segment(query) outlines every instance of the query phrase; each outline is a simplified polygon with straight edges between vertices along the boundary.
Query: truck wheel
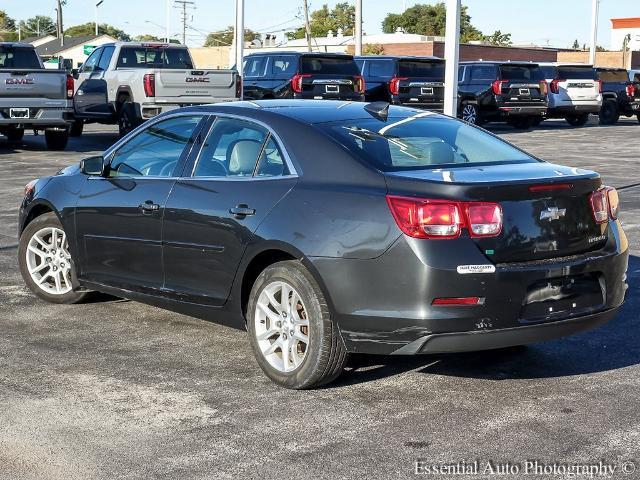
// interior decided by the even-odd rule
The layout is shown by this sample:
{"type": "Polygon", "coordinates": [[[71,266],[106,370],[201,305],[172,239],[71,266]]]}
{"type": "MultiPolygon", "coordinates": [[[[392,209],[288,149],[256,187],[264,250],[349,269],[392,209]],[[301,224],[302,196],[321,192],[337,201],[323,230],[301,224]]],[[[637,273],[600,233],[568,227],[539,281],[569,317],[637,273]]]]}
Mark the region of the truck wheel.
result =
{"type": "Polygon", "coordinates": [[[24,136],[24,128],[18,128],[10,126],[6,132],[6,135],[9,142],[21,142],[24,136]]]}
{"type": "Polygon", "coordinates": [[[581,114],[579,115],[569,115],[565,117],[565,120],[572,126],[577,127],[585,125],[588,121],[588,114],[581,114]]]}
{"type": "Polygon", "coordinates": [[[125,100],[121,105],[118,115],[118,124],[120,138],[126,135],[138,126],[139,122],[135,113],[135,105],[130,100],[125,100]]]}
{"type": "Polygon", "coordinates": [[[617,102],[613,100],[605,100],[602,105],[599,115],[599,123],[602,125],[612,125],[617,123],[620,115],[618,107],[617,102]]]}
{"type": "Polygon", "coordinates": [[[476,104],[464,102],[462,105],[461,113],[460,117],[465,121],[473,125],[480,125],[483,123],[481,119],[479,111],[476,104]]]}
{"type": "Polygon", "coordinates": [[[71,127],[69,132],[69,136],[74,137],[79,137],[82,135],[84,126],[84,121],[79,119],[75,120],[71,127]]]}
{"type": "Polygon", "coordinates": [[[48,150],[60,151],[65,149],[67,145],[69,136],[69,129],[63,130],[45,130],[45,139],[48,150]]]}

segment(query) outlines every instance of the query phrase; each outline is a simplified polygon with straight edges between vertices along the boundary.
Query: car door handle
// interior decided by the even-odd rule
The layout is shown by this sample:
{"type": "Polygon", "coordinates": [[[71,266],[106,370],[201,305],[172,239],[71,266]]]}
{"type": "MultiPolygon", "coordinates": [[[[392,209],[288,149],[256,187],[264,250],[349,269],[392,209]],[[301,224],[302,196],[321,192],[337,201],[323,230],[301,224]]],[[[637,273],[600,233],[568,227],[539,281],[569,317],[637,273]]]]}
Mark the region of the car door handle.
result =
{"type": "Polygon", "coordinates": [[[152,202],[152,201],[149,200],[144,203],[139,205],[139,208],[142,210],[143,214],[148,214],[153,212],[159,210],[160,206],[159,205],[152,202]]]}
{"type": "Polygon", "coordinates": [[[254,215],[255,213],[255,209],[249,208],[248,205],[244,204],[240,204],[230,209],[229,212],[234,215],[235,218],[240,219],[244,218],[247,216],[254,215]]]}

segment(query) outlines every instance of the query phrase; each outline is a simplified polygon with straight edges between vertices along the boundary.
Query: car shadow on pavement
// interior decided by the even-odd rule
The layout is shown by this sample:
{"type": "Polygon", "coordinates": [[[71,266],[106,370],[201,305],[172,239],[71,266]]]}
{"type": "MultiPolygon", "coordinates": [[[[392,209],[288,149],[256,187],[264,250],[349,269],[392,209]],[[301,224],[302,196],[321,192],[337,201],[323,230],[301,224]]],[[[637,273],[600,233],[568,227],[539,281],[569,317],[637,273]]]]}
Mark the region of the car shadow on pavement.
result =
{"type": "MultiPolygon", "coordinates": [[[[98,133],[88,133],[84,134],[80,137],[73,137],[69,139],[69,143],[64,151],[56,152],[52,153],[61,154],[66,151],[71,152],[101,152],[105,150],[115,143],[119,138],[117,133],[104,132],[98,133]]],[[[49,152],[45,142],[44,134],[35,135],[27,133],[22,141],[10,143],[0,138],[0,153],[15,153],[24,150],[31,152],[49,152]]]]}
{"type": "Polygon", "coordinates": [[[579,375],[613,370],[640,364],[640,343],[638,339],[638,312],[640,308],[640,256],[630,256],[628,274],[629,287],[624,305],[615,319],[600,328],[580,334],[544,343],[487,351],[453,354],[438,354],[402,357],[398,356],[354,355],[342,376],[326,388],[333,388],[377,380],[411,371],[446,376],[492,380],[546,378],[579,375]]]}

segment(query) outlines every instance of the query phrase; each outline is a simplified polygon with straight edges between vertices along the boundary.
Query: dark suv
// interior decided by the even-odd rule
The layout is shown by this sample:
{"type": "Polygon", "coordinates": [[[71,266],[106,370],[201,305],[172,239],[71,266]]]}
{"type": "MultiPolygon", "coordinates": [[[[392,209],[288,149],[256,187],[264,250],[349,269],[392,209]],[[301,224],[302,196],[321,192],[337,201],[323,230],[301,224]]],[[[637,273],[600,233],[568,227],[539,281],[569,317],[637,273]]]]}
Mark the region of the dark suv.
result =
{"type": "Polygon", "coordinates": [[[459,88],[458,96],[459,102],[459,117],[472,124],[480,124],[491,121],[504,121],[517,128],[527,128],[542,121],[547,111],[547,85],[543,73],[538,64],[525,62],[474,61],[476,62],[461,62],[458,71],[459,88]]]}
{"type": "Polygon", "coordinates": [[[603,101],[599,116],[601,124],[609,125],[617,123],[618,119],[622,115],[630,117],[636,114],[640,122],[640,83],[630,81],[627,70],[620,68],[596,68],[596,74],[602,85],[602,89],[603,101]]]}
{"type": "Polygon", "coordinates": [[[444,72],[445,64],[444,59],[433,57],[402,57],[380,56],[362,56],[355,59],[366,82],[366,89],[365,96],[367,101],[385,101],[398,105],[404,105],[425,108],[431,110],[442,111],[444,99],[444,72]]]}
{"type": "Polygon", "coordinates": [[[322,53],[270,52],[252,54],[245,57],[244,69],[244,98],[250,100],[283,98],[364,101],[365,82],[352,55],[322,53]]]}

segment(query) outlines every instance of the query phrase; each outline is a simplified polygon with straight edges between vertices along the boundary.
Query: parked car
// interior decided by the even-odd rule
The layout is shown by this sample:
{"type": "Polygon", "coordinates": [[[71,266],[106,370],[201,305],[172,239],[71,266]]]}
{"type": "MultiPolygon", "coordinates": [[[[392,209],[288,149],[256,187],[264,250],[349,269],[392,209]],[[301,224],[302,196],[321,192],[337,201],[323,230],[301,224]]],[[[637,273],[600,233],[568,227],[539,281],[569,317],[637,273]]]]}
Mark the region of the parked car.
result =
{"type": "Polygon", "coordinates": [[[442,111],[444,102],[444,74],[445,64],[444,59],[433,57],[403,57],[381,56],[362,56],[355,57],[361,73],[365,79],[366,86],[365,99],[370,102],[377,101],[386,101],[395,105],[407,105],[437,111],[442,111]]]}
{"type": "MultiPolygon", "coordinates": [[[[74,108],[76,117],[85,122],[95,122],[109,124],[118,124],[120,134],[124,135],[141,123],[161,113],[186,106],[239,100],[241,90],[241,80],[236,70],[196,69],[186,46],[160,43],[118,42],[103,45],[94,50],[83,65],[78,76],[78,87],[74,97],[74,108]]],[[[73,134],[81,134],[82,122],[76,125],[73,134]]]]}
{"type": "Polygon", "coordinates": [[[69,129],[73,121],[73,112],[71,102],[74,86],[74,79],[64,71],[45,69],[42,62],[32,45],[21,43],[0,42],[0,134],[4,135],[12,142],[22,141],[25,129],[44,130],[47,147],[52,150],[65,150],[68,141],[69,129]]]}
{"type": "Polygon", "coordinates": [[[636,115],[640,122],[640,83],[630,81],[627,70],[620,68],[609,68],[597,67],[596,70],[597,75],[602,84],[603,103],[599,115],[601,124],[608,125],[617,123],[621,115],[628,117],[636,115]]]}
{"type": "Polygon", "coordinates": [[[563,63],[540,63],[540,67],[548,84],[548,106],[546,118],[564,118],[571,126],[581,126],[587,123],[590,114],[599,114],[602,104],[602,95],[601,91],[602,85],[598,78],[592,65],[563,63]]]}
{"type": "Polygon", "coordinates": [[[360,101],[364,101],[365,82],[352,56],[343,54],[284,52],[269,52],[267,53],[254,53],[245,57],[243,72],[245,78],[244,87],[244,99],[322,99],[360,101]]]}
{"type": "Polygon", "coordinates": [[[629,75],[629,80],[634,83],[640,83],[640,69],[635,69],[637,70],[630,70],[628,71],[629,75]]]}
{"type": "Polygon", "coordinates": [[[547,86],[543,73],[538,64],[526,62],[473,61],[475,62],[460,62],[458,80],[459,117],[469,123],[481,125],[486,122],[500,121],[508,123],[516,128],[527,128],[542,121],[547,111],[547,86]]]}
{"type": "Polygon", "coordinates": [[[156,117],[113,145],[101,156],[88,158],[56,174],[28,183],[20,210],[18,258],[24,281],[37,296],[55,303],[74,303],[85,299],[91,289],[246,328],[259,365],[273,381],[288,388],[310,388],[331,381],[341,372],[349,352],[388,354],[443,353],[497,348],[551,339],[593,328],[610,320],[624,301],[629,245],[618,219],[618,196],[595,172],[546,163],[483,130],[456,119],[404,107],[353,102],[271,100],[186,108],[156,117]]]}

